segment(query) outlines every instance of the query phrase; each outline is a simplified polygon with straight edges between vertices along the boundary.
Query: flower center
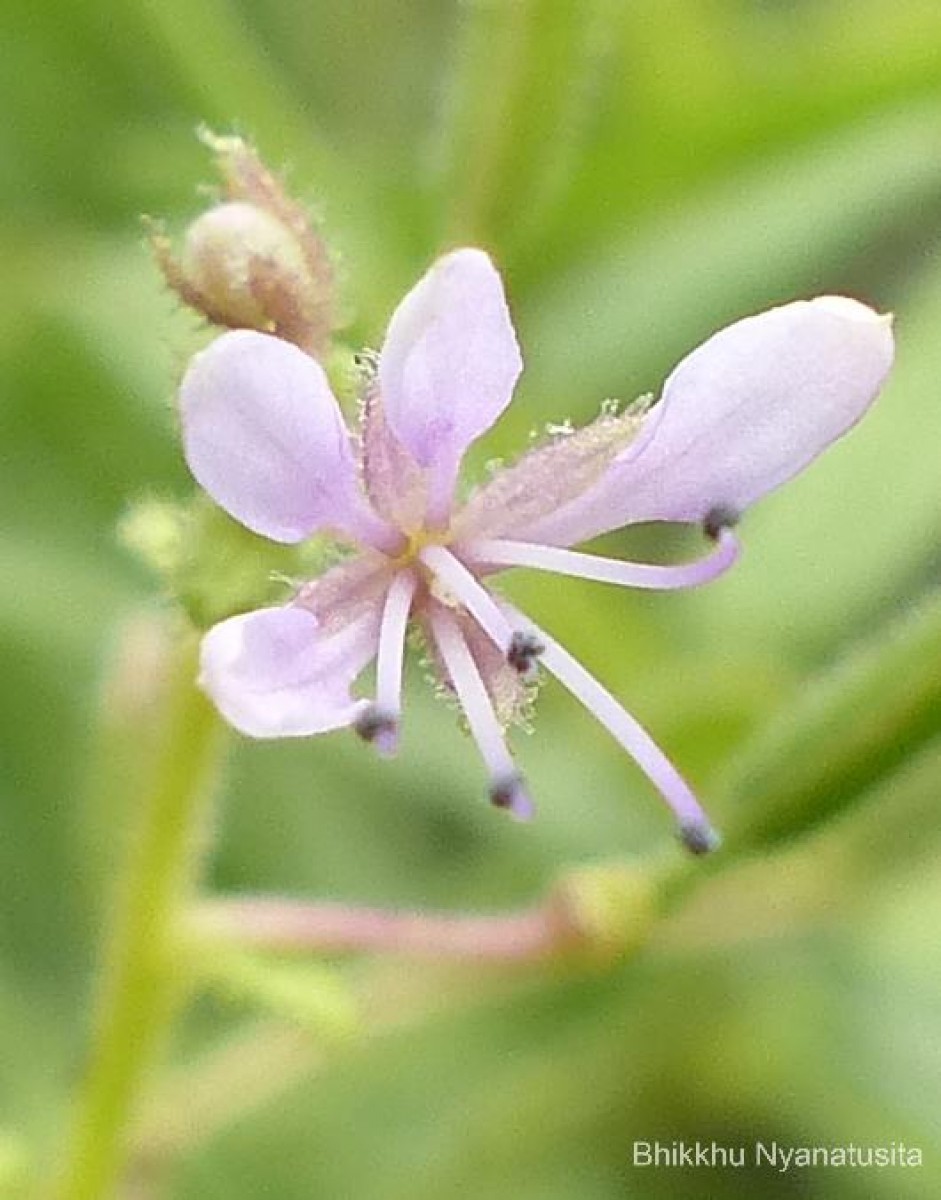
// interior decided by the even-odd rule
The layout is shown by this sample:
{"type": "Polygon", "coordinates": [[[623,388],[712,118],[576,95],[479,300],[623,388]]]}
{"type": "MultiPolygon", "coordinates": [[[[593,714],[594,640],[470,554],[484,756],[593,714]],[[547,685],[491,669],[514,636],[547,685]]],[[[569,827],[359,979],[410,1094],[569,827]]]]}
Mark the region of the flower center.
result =
{"type": "Polygon", "coordinates": [[[423,549],[429,546],[436,545],[446,546],[450,542],[451,535],[449,530],[437,530],[421,529],[407,535],[407,542],[405,548],[396,556],[390,560],[393,567],[397,569],[404,568],[417,560],[423,549]]]}

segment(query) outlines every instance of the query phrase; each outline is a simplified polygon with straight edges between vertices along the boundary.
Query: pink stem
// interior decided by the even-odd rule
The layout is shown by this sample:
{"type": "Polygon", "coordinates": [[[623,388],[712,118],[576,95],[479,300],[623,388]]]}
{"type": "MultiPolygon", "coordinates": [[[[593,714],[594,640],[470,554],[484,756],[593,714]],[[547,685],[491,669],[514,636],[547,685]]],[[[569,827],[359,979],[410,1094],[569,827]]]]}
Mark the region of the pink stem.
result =
{"type": "Polygon", "coordinates": [[[486,916],[398,911],[325,902],[306,903],[278,897],[254,896],[208,901],[197,910],[197,923],[204,932],[232,939],[244,948],[278,952],[301,952],[329,954],[371,952],[397,953],[424,958],[465,959],[512,962],[547,958],[570,947],[580,934],[561,904],[551,901],[514,913],[486,916]]]}

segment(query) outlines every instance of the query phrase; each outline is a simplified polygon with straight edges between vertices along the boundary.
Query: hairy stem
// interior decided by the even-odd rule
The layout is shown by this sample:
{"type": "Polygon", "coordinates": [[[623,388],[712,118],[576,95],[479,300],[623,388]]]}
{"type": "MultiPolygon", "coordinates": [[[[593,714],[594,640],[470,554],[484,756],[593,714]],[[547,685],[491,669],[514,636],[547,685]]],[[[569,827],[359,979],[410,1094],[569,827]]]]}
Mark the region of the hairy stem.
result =
{"type": "Polygon", "coordinates": [[[178,919],[189,895],[197,863],[196,847],[203,830],[206,803],[219,758],[220,728],[207,701],[196,688],[196,639],[187,632],[168,673],[161,736],[153,775],[144,795],[126,800],[139,810],[139,825],[129,851],[105,958],[94,1017],[93,1047],[77,1100],[74,1126],[54,1193],[57,1200],[100,1200],[115,1193],[126,1157],[128,1134],[145,1080],[184,989],[175,966],[174,950],[178,919]]]}

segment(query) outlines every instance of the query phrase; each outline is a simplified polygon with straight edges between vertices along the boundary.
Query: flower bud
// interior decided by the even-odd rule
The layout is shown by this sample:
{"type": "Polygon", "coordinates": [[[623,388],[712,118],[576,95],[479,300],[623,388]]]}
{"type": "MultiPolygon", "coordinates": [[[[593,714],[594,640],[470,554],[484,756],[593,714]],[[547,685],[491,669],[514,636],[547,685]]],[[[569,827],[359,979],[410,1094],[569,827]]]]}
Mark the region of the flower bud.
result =
{"type": "Polygon", "coordinates": [[[564,875],[555,889],[555,900],[560,905],[582,948],[592,957],[602,962],[629,957],[644,944],[657,918],[659,878],[655,872],[639,864],[623,863],[601,863],[580,869],[564,875]]]}
{"type": "Polygon", "coordinates": [[[174,257],[170,241],[160,229],[151,229],[150,242],[158,264],[168,284],[184,302],[214,324],[229,328],[249,328],[277,335],[321,359],[327,354],[333,323],[333,271],[325,245],[313,227],[304,208],[292,199],[247,143],[236,137],[219,138],[203,133],[223,180],[223,195],[220,201],[195,220],[186,233],[181,259],[174,257]]]}
{"type": "MultiPolygon", "coordinates": [[[[187,231],[182,258],[182,266],[187,278],[205,300],[208,308],[221,316],[220,322],[229,326],[269,330],[276,319],[276,292],[285,289],[287,299],[294,283],[299,291],[303,285],[305,269],[301,251],[293,237],[275,217],[242,200],[222,204],[199,217],[187,231]]],[[[283,311],[280,315],[283,325],[288,314],[283,311]]]]}

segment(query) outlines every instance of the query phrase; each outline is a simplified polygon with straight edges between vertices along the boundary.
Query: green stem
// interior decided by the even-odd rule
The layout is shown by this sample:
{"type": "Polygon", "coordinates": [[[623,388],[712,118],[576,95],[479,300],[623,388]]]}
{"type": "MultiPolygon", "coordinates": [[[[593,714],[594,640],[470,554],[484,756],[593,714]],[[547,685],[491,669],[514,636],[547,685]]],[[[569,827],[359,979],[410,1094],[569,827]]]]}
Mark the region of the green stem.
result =
{"type": "Polygon", "coordinates": [[[161,743],[150,788],[139,802],[140,825],[130,850],[103,972],[97,1006],[94,1039],[89,1065],[78,1097],[75,1124],[54,1195],[60,1200],[100,1200],[115,1193],[126,1157],[128,1134],[143,1084],[183,992],[174,953],[177,924],[195,876],[198,842],[203,830],[206,803],[218,759],[220,727],[209,704],[196,688],[196,639],[188,632],[169,669],[161,743]]]}

